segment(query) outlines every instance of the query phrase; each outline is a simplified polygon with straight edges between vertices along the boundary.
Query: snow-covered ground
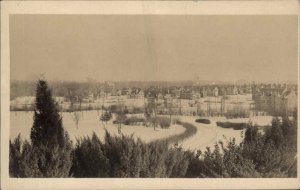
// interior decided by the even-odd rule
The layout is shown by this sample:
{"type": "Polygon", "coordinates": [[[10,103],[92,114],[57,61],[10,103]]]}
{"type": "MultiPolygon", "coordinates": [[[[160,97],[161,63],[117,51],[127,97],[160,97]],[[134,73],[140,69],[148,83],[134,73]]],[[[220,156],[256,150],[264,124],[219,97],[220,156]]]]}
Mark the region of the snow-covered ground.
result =
{"type": "MultiPolygon", "coordinates": [[[[74,115],[71,113],[67,113],[65,112],[62,114],[63,118],[63,126],[68,132],[72,140],[74,141],[78,138],[86,136],[90,136],[94,131],[100,138],[102,140],[104,139],[105,127],[111,135],[118,135],[118,130],[116,125],[112,123],[113,119],[106,124],[101,122],[99,119],[101,112],[98,115],[97,111],[84,111],[82,115],[79,111],[80,116],[78,128],[77,128],[75,120],[73,119],[74,115]]],[[[153,127],[137,126],[128,126],[122,125],[122,134],[129,135],[133,134],[135,138],[140,137],[143,141],[148,142],[159,139],[167,137],[173,135],[182,133],[186,130],[182,126],[178,125],[173,125],[168,129],[164,129],[158,128],[154,131],[153,127]]],[[[29,139],[30,135],[30,130],[32,126],[33,120],[33,112],[10,112],[10,138],[13,139],[17,137],[20,132],[22,138],[29,139]]]]}
{"type": "Polygon", "coordinates": [[[211,147],[209,148],[213,149],[215,144],[219,141],[221,140],[224,142],[229,141],[230,138],[235,138],[237,143],[241,142],[242,139],[241,134],[242,130],[237,130],[219,127],[213,122],[210,124],[204,124],[195,122],[196,118],[198,117],[189,116],[191,117],[185,116],[181,116],[182,121],[190,123],[197,127],[197,132],[195,135],[179,144],[185,149],[188,149],[193,151],[200,150],[204,151],[207,147],[211,147]]]}
{"type": "MultiPolygon", "coordinates": [[[[189,116],[180,116],[181,120],[195,125],[198,129],[196,134],[180,143],[180,144],[184,149],[195,150],[205,150],[206,146],[213,148],[216,142],[221,141],[226,142],[231,138],[235,138],[237,143],[241,142],[242,139],[241,134],[243,130],[236,130],[229,128],[223,128],[216,126],[216,121],[244,122],[248,123],[249,118],[235,119],[228,119],[221,117],[216,117],[208,118],[211,120],[211,124],[205,124],[194,122],[199,117],[189,116]]],[[[79,125],[77,129],[72,113],[63,113],[63,125],[68,132],[72,140],[74,141],[78,138],[85,136],[90,136],[94,131],[100,138],[102,140],[104,139],[105,129],[106,128],[110,134],[118,135],[117,125],[112,123],[113,119],[106,124],[99,121],[99,114],[95,111],[87,111],[80,115],[79,125]]],[[[168,129],[158,129],[154,132],[153,127],[137,126],[128,126],[122,125],[122,133],[126,135],[134,134],[133,137],[140,137],[143,141],[148,142],[159,139],[168,137],[169,136],[183,133],[185,130],[181,125],[173,125],[168,129]]],[[[10,117],[10,138],[13,139],[20,133],[22,138],[26,138],[29,139],[31,126],[33,121],[33,112],[11,112],[10,117]]],[[[253,117],[249,119],[258,125],[267,125],[271,123],[272,117],[270,116],[259,116],[253,117]]]]}
{"type": "Polygon", "coordinates": [[[273,117],[271,116],[252,116],[254,117],[246,118],[241,118],[227,119],[224,117],[214,117],[208,118],[213,122],[218,122],[216,121],[226,122],[226,121],[234,123],[247,123],[252,122],[254,124],[258,124],[256,125],[262,126],[271,125],[271,122],[273,117]]]}
{"type": "Polygon", "coordinates": [[[235,137],[237,143],[241,142],[244,135],[245,130],[235,130],[231,128],[226,128],[218,127],[216,124],[217,121],[221,121],[225,122],[226,121],[238,123],[243,122],[247,123],[251,121],[255,124],[263,126],[266,125],[270,125],[272,120],[272,116],[257,116],[249,118],[227,119],[224,117],[212,117],[208,118],[211,122],[211,124],[205,124],[194,122],[199,117],[189,116],[181,116],[181,120],[193,124],[198,129],[196,134],[190,138],[182,142],[181,145],[184,149],[188,149],[193,151],[200,150],[204,151],[208,147],[213,148],[216,143],[221,140],[225,143],[226,142],[235,137]]]}

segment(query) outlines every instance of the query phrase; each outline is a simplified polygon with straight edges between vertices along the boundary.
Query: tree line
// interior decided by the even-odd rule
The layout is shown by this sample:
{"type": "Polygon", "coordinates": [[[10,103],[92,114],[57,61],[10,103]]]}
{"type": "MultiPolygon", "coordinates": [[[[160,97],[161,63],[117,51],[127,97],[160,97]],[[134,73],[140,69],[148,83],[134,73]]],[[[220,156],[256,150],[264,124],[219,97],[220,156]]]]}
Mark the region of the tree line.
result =
{"type": "Polygon", "coordinates": [[[195,152],[184,150],[172,141],[156,141],[148,144],[139,139],[135,140],[132,136],[111,136],[107,131],[103,143],[95,133],[90,137],[79,138],[74,145],[62,125],[62,120],[46,81],[39,79],[36,90],[36,101],[34,115],[34,122],[31,130],[30,141],[24,141],[19,137],[10,141],[9,162],[9,173],[11,177],[125,177],[175,177],[179,178],[186,177],[280,177],[297,177],[297,115],[296,111],[292,120],[287,117],[274,118],[271,125],[261,133],[254,124],[248,127],[243,135],[243,141],[239,144],[233,139],[226,139],[217,143],[214,149],[207,148],[204,152],[199,151],[195,152]]]}

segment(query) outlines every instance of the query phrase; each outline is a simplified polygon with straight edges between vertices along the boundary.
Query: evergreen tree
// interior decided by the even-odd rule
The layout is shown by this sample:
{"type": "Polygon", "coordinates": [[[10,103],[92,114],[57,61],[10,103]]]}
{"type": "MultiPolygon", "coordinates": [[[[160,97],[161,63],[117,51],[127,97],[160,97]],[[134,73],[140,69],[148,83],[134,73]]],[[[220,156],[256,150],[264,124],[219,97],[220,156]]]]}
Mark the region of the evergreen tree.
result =
{"type": "Polygon", "coordinates": [[[101,115],[100,119],[102,122],[106,122],[106,123],[112,118],[112,114],[108,111],[105,112],[105,113],[101,115]]]}
{"type": "Polygon", "coordinates": [[[9,146],[9,170],[10,176],[15,177],[19,177],[20,173],[20,169],[21,155],[21,146],[22,142],[19,133],[18,137],[12,142],[10,139],[9,146]]]}
{"type": "Polygon", "coordinates": [[[39,172],[40,170],[41,176],[38,177],[68,177],[71,165],[71,155],[72,147],[71,142],[68,135],[64,130],[62,123],[62,119],[59,114],[58,109],[52,97],[51,91],[48,87],[47,82],[43,80],[39,80],[37,84],[36,93],[36,100],[34,114],[34,119],[33,126],[31,130],[31,136],[32,150],[38,158],[36,159],[39,172]]]}
{"type": "Polygon", "coordinates": [[[108,176],[109,166],[109,161],[102,151],[102,146],[103,146],[100,140],[96,135],[97,134],[93,133],[92,138],[89,137],[78,140],[77,144],[74,151],[73,164],[72,169],[71,167],[71,172],[74,177],[106,177],[108,176]]]}
{"type": "Polygon", "coordinates": [[[272,125],[269,131],[266,131],[266,138],[267,142],[273,141],[273,142],[276,146],[278,149],[281,146],[285,139],[282,131],[282,126],[280,121],[279,118],[273,118],[272,123],[272,125]]]}

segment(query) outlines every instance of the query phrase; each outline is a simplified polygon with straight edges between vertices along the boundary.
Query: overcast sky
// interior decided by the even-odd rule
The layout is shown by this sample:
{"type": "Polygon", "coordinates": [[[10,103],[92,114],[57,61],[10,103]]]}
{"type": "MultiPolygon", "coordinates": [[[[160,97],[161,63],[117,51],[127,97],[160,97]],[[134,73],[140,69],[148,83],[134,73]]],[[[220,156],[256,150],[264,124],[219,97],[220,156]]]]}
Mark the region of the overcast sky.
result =
{"type": "Polygon", "coordinates": [[[88,77],[94,78],[98,81],[152,81],[157,80],[164,81],[197,80],[234,81],[238,80],[259,81],[297,81],[297,16],[148,16],[92,15],[88,16],[72,15],[12,15],[10,19],[10,49],[11,79],[20,80],[31,80],[43,73],[48,80],[83,81],[88,77]]]}

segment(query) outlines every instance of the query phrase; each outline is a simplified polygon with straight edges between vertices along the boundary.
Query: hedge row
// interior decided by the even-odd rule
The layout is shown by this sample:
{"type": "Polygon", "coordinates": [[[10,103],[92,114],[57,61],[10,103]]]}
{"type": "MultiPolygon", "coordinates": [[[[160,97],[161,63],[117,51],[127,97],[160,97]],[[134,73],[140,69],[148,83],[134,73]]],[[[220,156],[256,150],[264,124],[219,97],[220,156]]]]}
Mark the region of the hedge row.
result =
{"type": "Polygon", "coordinates": [[[188,123],[182,122],[181,121],[182,126],[186,129],[185,132],[180,134],[168,137],[164,139],[161,139],[154,142],[165,142],[169,144],[175,144],[181,142],[186,139],[192,136],[197,133],[197,128],[193,125],[188,123]]]}
{"type": "Polygon", "coordinates": [[[245,129],[250,126],[249,124],[245,123],[240,123],[224,122],[218,122],[220,121],[216,122],[217,126],[219,126],[223,128],[233,128],[235,130],[240,130],[245,129]]]}
{"type": "Polygon", "coordinates": [[[206,124],[210,124],[211,123],[209,119],[196,119],[196,122],[206,124]]]}

